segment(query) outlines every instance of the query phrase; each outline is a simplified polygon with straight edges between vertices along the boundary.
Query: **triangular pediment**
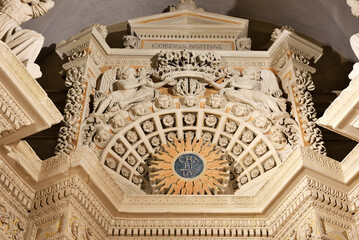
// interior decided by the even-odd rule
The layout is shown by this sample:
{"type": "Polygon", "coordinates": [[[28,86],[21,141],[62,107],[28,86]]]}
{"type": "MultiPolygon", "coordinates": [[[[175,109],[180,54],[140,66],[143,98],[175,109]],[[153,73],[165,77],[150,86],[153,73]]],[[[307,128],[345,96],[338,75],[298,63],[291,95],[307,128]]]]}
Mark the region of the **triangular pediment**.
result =
{"type": "Polygon", "coordinates": [[[189,25],[187,24],[194,25],[211,25],[234,26],[248,26],[248,20],[244,19],[231,17],[223,15],[205,12],[197,12],[189,10],[183,10],[181,11],[171,12],[144,17],[131,20],[128,21],[130,25],[149,25],[153,26],[160,25],[173,25],[184,24],[189,25]]]}
{"type": "Polygon", "coordinates": [[[217,44],[216,49],[231,50],[235,50],[235,42],[237,39],[247,37],[248,27],[248,20],[211,13],[186,9],[183,10],[165,13],[129,20],[128,22],[131,35],[135,36],[140,39],[141,43],[140,44],[141,48],[157,48],[156,45],[160,46],[171,43],[170,47],[177,46],[179,43],[179,47],[173,47],[176,48],[184,48],[188,47],[188,44],[198,44],[202,47],[203,43],[210,44],[217,44]],[[185,42],[187,45],[183,46],[185,42]]]}

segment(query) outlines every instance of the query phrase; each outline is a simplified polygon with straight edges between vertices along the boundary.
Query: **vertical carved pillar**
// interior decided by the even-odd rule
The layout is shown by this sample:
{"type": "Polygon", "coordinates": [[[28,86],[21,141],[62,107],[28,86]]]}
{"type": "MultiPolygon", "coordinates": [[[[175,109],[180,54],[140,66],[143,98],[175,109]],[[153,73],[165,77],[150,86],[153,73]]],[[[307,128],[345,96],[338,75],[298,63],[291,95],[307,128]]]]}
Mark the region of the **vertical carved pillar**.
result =
{"type": "Polygon", "coordinates": [[[63,67],[66,72],[65,86],[69,87],[64,113],[64,121],[59,133],[58,144],[55,150],[57,155],[58,154],[62,153],[67,154],[72,150],[81,145],[81,139],[80,130],[82,122],[89,115],[90,101],[90,96],[96,85],[96,81],[101,72],[98,70],[102,67],[104,60],[104,48],[108,47],[104,40],[107,34],[107,32],[104,26],[96,25],[84,30],[78,35],[59,45],[57,48],[57,53],[64,55],[68,58],[69,62],[64,64],[63,67]]]}
{"type": "Polygon", "coordinates": [[[322,138],[321,130],[316,125],[317,118],[312,96],[310,92],[314,90],[315,88],[312,78],[312,74],[315,73],[315,69],[309,65],[310,62],[306,56],[298,50],[293,49],[286,52],[283,57],[286,63],[284,67],[279,71],[278,76],[280,76],[284,90],[286,93],[291,104],[291,113],[298,124],[299,128],[299,144],[303,146],[308,147],[320,153],[325,154],[326,152],[322,138]]]}

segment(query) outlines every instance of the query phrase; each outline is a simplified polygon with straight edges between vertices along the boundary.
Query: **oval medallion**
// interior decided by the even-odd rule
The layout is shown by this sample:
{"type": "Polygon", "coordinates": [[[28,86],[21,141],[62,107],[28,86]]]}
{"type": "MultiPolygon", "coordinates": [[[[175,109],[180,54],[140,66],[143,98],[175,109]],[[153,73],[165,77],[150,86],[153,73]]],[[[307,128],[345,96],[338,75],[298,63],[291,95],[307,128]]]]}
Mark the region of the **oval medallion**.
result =
{"type": "Polygon", "coordinates": [[[204,162],[201,157],[196,154],[190,153],[184,153],[177,157],[174,164],[174,168],[176,173],[180,176],[187,179],[195,178],[197,177],[203,172],[204,168],[204,162]]]}

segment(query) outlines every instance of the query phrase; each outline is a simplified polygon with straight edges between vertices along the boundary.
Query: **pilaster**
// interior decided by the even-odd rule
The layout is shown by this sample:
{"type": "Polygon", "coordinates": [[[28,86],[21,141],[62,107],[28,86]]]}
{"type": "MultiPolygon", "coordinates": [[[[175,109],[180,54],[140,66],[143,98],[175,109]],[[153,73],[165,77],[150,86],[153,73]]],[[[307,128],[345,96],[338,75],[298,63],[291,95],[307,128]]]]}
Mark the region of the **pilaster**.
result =
{"type": "Polygon", "coordinates": [[[81,145],[81,136],[79,133],[83,120],[87,117],[90,111],[90,96],[93,90],[96,86],[97,79],[101,73],[100,68],[103,66],[105,53],[109,48],[104,40],[107,35],[106,27],[99,25],[93,25],[72,38],[58,45],[57,50],[60,56],[66,57],[68,61],[62,66],[66,74],[65,85],[69,88],[64,112],[64,121],[59,133],[58,144],[56,147],[56,154],[64,153],[67,154],[72,150],[81,145]]]}

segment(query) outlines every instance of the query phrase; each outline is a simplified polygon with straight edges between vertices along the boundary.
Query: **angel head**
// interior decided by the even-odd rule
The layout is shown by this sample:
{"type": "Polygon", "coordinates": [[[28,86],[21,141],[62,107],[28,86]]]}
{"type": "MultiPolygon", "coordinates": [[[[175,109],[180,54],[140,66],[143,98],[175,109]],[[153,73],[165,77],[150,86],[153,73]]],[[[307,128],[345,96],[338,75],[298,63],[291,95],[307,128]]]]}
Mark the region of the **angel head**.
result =
{"type": "Polygon", "coordinates": [[[210,96],[209,103],[210,107],[215,108],[220,108],[224,100],[224,97],[218,94],[214,94],[210,96]]]}
{"type": "Polygon", "coordinates": [[[189,96],[185,96],[183,99],[183,104],[188,107],[192,107],[196,105],[197,101],[197,97],[193,95],[187,95],[189,96]]]}
{"type": "Polygon", "coordinates": [[[125,116],[122,114],[117,114],[111,118],[109,122],[112,127],[116,129],[117,128],[119,128],[125,126],[126,122],[125,116]]]}
{"type": "Polygon", "coordinates": [[[136,73],[137,73],[135,69],[131,67],[128,66],[124,67],[121,71],[120,69],[117,73],[117,78],[120,79],[132,79],[136,77],[136,73]]]}
{"type": "Polygon", "coordinates": [[[158,97],[155,102],[157,108],[164,109],[168,108],[169,106],[170,108],[171,101],[170,96],[166,95],[162,95],[158,97]]]}
{"type": "Polygon", "coordinates": [[[248,67],[243,70],[243,76],[248,78],[249,79],[254,81],[258,81],[260,78],[261,72],[259,68],[255,67],[248,67]]]}
{"type": "Polygon", "coordinates": [[[146,111],[146,109],[144,105],[145,104],[139,103],[137,104],[132,107],[133,115],[136,116],[141,116],[145,115],[146,111]]]}
{"type": "Polygon", "coordinates": [[[251,109],[249,105],[241,103],[237,103],[239,104],[235,104],[232,108],[232,112],[235,116],[240,117],[246,117],[250,115],[251,111],[251,109]]]}
{"type": "Polygon", "coordinates": [[[287,141],[284,134],[283,133],[283,132],[278,129],[274,129],[273,132],[270,137],[270,140],[275,143],[281,145],[286,144],[287,141]]]}

